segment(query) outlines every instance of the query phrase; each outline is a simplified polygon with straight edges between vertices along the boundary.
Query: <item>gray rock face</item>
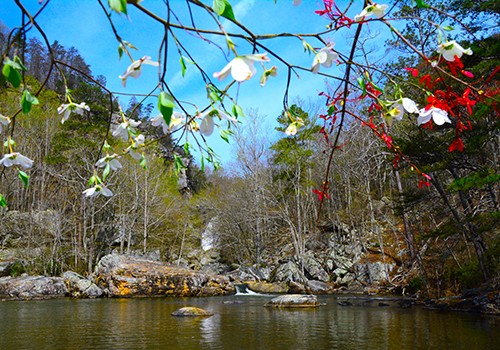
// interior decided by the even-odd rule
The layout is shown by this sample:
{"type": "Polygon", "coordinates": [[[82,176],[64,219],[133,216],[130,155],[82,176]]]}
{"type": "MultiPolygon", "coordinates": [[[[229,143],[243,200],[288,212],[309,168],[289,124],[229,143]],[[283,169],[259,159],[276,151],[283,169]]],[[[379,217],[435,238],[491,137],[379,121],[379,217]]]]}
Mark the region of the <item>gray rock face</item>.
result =
{"type": "Polygon", "coordinates": [[[291,261],[277,267],[272,273],[269,280],[273,283],[278,282],[302,282],[307,281],[307,279],[296,264],[291,261]]]}
{"type": "Polygon", "coordinates": [[[326,282],[330,280],[328,273],[324,270],[321,264],[315,258],[312,253],[308,253],[305,257],[303,261],[304,269],[308,276],[310,280],[316,280],[326,282]]]}
{"type": "Polygon", "coordinates": [[[97,285],[105,290],[109,296],[118,297],[171,295],[169,296],[210,296],[234,294],[235,290],[228,277],[217,275],[211,275],[188,269],[174,266],[160,262],[113,254],[103,257],[97,266],[95,272],[97,285]]]}
{"type": "Polygon", "coordinates": [[[334,291],[334,287],[332,284],[320,281],[310,280],[307,285],[308,289],[310,293],[319,294],[332,294],[334,291]]]}
{"type": "Polygon", "coordinates": [[[388,280],[392,269],[397,265],[394,263],[385,263],[381,261],[376,261],[374,262],[368,262],[361,264],[357,265],[356,268],[357,275],[368,282],[372,284],[377,283],[388,280]]]}
{"type": "Polygon", "coordinates": [[[269,302],[264,306],[272,307],[295,308],[302,308],[317,307],[321,304],[319,304],[315,295],[308,295],[290,294],[288,295],[282,295],[275,298],[269,302]]]}
{"type": "Polygon", "coordinates": [[[245,266],[239,267],[228,273],[227,274],[231,279],[237,281],[242,282],[251,281],[264,281],[269,280],[271,273],[270,268],[266,267],[265,268],[254,266],[245,266]]]}
{"type": "Polygon", "coordinates": [[[92,281],[76,273],[71,271],[67,271],[62,276],[68,288],[69,292],[72,297],[79,298],[96,298],[104,296],[104,291],[100,288],[92,281]]]}
{"type": "Polygon", "coordinates": [[[15,261],[13,260],[0,260],[0,277],[2,277],[9,276],[12,268],[15,263],[15,261]]]}
{"type": "Polygon", "coordinates": [[[68,290],[63,278],[59,277],[27,276],[23,277],[18,277],[14,278],[10,277],[6,277],[0,278],[0,296],[24,299],[51,298],[52,297],[62,297],[68,295],[68,290]]]}

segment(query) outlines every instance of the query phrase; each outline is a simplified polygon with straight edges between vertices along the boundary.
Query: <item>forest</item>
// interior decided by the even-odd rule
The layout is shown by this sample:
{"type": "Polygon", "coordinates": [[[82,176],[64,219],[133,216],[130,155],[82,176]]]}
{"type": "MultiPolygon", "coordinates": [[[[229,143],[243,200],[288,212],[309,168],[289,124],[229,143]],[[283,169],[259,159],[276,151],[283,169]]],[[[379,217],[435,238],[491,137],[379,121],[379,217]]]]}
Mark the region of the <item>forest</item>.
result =
{"type": "MultiPolygon", "coordinates": [[[[349,111],[342,114],[342,131],[336,128],[342,107],[340,90],[329,84],[315,102],[294,97],[280,115],[262,115],[257,107],[234,113],[245,114],[245,121],[227,135],[235,160],[219,165],[210,147],[201,160],[177,134],[163,132],[155,120],[157,106],[139,97],[110,97],[105,76],[95,75],[77,47],[65,47],[55,40],[48,47],[42,38],[27,37],[0,23],[0,51],[3,57],[3,75],[0,79],[0,124],[4,158],[14,150],[32,159],[33,167],[14,170],[4,162],[0,170],[0,260],[14,260],[10,275],[59,275],[68,270],[90,275],[101,258],[112,252],[147,257],[199,269],[205,264],[196,257],[203,254],[202,244],[209,238],[212,250],[218,251],[212,267],[219,273],[242,266],[272,269],[291,261],[303,272],[309,258],[314,258],[328,274],[327,281],[339,288],[354,284],[435,297],[452,295],[500,279],[500,43],[498,30],[500,7],[497,1],[449,1],[425,1],[431,8],[408,5],[414,1],[398,1],[391,15],[408,18],[400,36],[393,36],[384,44],[398,59],[382,62],[377,74],[346,77],[348,82],[360,97],[350,101],[349,111]],[[460,46],[474,52],[444,66],[448,76],[433,67],[409,49],[429,50],[435,27],[446,15],[465,26],[460,46]],[[380,103],[382,96],[397,96],[400,90],[412,101],[429,101],[429,96],[456,102],[451,122],[424,121],[421,125],[380,103]],[[148,140],[136,158],[132,152],[144,143],[113,137],[112,130],[121,123],[114,111],[121,109],[128,119],[140,122],[135,129],[148,140]],[[68,100],[85,102],[86,106],[61,123],[60,106],[68,100]],[[378,262],[384,277],[376,280],[361,278],[360,266],[378,262]],[[6,69],[16,54],[22,63],[22,81],[16,86],[6,69]],[[276,121],[272,133],[263,126],[268,119],[276,121]],[[373,117],[388,109],[382,123],[373,117]],[[91,186],[95,195],[81,195],[91,186]],[[480,25],[490,21],[493,29],[480,25]],[[106,184],[96,180],[98,172],[106,184]]],[[[357,50],[370,50],[361,40],[357,50]]]]}

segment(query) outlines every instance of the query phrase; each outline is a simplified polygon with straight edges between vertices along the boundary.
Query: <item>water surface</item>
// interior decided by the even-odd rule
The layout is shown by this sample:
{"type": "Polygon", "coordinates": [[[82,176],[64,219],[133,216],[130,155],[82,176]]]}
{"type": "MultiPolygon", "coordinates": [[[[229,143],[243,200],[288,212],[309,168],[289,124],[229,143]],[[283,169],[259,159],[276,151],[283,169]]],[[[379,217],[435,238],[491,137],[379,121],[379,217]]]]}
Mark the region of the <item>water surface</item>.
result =
{"type": "Polygon", "coordinates": [[[351,298],[352,306],[341,306],[337,303],[347,297],[325,296],[318,299],[328,305],[315,309],[288,310],[268,308],[263,306],[272,296],[238,296],[203,298],[154,298],[77,300],[65,299],[34,301],[0,301],[0,349],[246,349],[436,349],[500,349],[500,317],[473,314],[430,311],[419,308],[400,309],[395,301],[383,302],[391,306],[379,306],[380,300],[371,301],[357,297],[351,298]],[[214,316],[207,318],[175,318],[170,313],[184,306],[197,306],[216,312],[214,316]]]}

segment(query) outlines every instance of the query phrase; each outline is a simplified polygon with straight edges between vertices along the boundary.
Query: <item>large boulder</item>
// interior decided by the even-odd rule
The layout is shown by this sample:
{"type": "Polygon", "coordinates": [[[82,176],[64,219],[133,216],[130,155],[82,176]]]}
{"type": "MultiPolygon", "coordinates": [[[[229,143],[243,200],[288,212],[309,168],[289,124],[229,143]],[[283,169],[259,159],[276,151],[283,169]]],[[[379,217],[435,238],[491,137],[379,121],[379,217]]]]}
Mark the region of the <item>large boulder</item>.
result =
{"type": "Polygon", "coordinates": [[[306,308],[317,307],[320,305],[315,295],[287,294],[289,295],[282,295],[272,299],[272,300],[264,305],[270,307],[289,308],[306,308]]]}
{"type": "Polygon", "coordinates": [[[96,284],[107,292],[108,296],[115,297],[148,296],[209,296],[235,294],[234,287],[227,277],[216,275],[211,275],[180,267],[160,262],[120,255],[111,254],[104,257],[100,260],[95,270],[96,284]]]}
{"type": "Polygon", "coordinates": [[[268,294],[272,294],[287,293],[289,289],[286,283],[281,282],[273,283],[266,282],[262,281],[248,281],[245,283],[248,287],[248,289],[252,291],[257,293],[268,294]]]}
{"type": "Polygon", "coordinates": [[[326,282],[330,281],[330,277],[324,269],[320,263],[314,256],[311,251],[309,253],[304,256],[303,263],[304,269],[308,278],[312,280],[316,280],[326,282]]]}
{"type": "Polygon", "coordinates": [[[0,296],[23,299],[37,299],[42,298],[63,297],[68,294],[68,290],[64,282],[63,278],[59,277],[29,276],[24,276],[20,277],[6,277],[0,278],[0,296]]]}
{"type": "Polygon", "coordinates": [[[302,272],[298,265],[292,261],[289,261],[277,267],[271,274],[270,278],[270,282],[300,282],[302,283],[308,280],[302,272]]]}
{"type": "Polygon", "coordinates": [[[67,271],[62,276],[68,288],[68,290],[71,296],[77,298],[96,298],[104,296],[104,291],[93,282],[90,280],[76,273],[71,271],[67,271]]]}

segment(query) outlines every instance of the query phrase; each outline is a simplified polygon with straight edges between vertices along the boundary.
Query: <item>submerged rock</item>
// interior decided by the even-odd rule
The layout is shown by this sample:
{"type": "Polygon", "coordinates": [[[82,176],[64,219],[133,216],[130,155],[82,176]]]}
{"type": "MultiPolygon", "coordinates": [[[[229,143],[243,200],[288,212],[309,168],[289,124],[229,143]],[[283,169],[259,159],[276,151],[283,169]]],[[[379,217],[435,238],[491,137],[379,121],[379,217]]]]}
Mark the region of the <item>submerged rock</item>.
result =
{"type": "Polygon", "coordinates": [[[67,271],[62,276],[68,288],[69,292],[72,297],[79,298],[96,298],[104,296],[104,291],[94,283],[90,280],[76,273],[71,271],[67,271]]]}
{"type": "Polygon", "coordinates": [[[96,284],[105,290],[110,297],[155,296],[210,296],[234,294],[235,290],[228,277],[206,274],[185,268],[175,266],[161,262],[135,258],[123,255],[116,255],[112,254],[102,258],[95,269],[96,284]]]}
{"type": "Polygon", "coordinates": [[[215,314],[212,312],[201,308],[195,307],[184,307],[175,311],[171,314],[172,316],[181,317],[206,316],[205,317],[209,316],[213,316],[215,314]]]}
{"type": "Polygon", "coordinates": [[[59,277],[29,276],[25,276],[21,277],[6,277],[0,278],[0,296],[23,299],[35,299],[44,298],[63,297],[68,294],[68,290],[64,282],[63,278],[59,277]]]}
{"type": "Polygon", "coordinates": [[[321,304],[319,304],[315,295],[305,295],[292,294],[288,295],[282,295],[272,299],[270,302],[264,305],[270,307],[291,308],[304,308],[317,307],[321,304]]]}

